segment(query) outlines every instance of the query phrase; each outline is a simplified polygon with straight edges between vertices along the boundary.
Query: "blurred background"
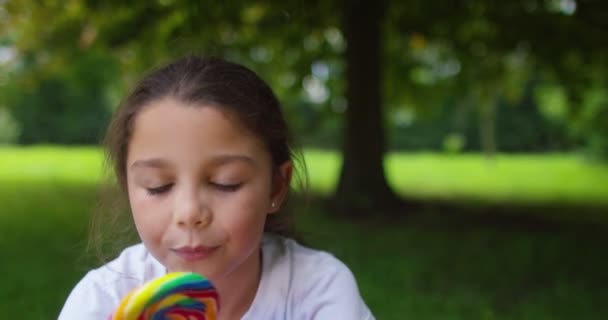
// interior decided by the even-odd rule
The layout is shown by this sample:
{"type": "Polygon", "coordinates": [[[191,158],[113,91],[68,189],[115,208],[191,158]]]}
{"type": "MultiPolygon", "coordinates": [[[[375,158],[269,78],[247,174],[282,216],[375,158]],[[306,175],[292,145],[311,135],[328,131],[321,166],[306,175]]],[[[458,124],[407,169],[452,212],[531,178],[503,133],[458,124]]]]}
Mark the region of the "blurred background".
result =
{"type": "Polygon", "coordinates": [[[103,151],[98,145],[113,110],[142,74],[175,58],[192,53],[220,56],[249,66],[270,84],[279,98],[306,161],[310,183],[307,195],[292,198],[299,230],[309,245],[330,251],[352,268],[363,296],[378,319],[604,319],[608,314],[608,29],[608,2],[599,0],[427,1],[418,0],[334,1],[185,1],[0,0],[0,253],[0,273],[6,276],[0,288],[0,314],[20,314],[21,319],[55,319],[70,290],[86,271],[100,263],[86,248],[91,212],[97,202],[100,182],[104,176],[103,151]]]}

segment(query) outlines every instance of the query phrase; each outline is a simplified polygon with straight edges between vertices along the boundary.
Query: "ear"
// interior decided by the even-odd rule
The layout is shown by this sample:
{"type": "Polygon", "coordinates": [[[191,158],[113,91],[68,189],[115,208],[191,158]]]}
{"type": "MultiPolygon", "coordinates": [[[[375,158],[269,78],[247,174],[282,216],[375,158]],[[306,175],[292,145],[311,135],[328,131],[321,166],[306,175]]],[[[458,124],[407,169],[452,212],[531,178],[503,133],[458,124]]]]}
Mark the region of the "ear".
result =
{"type": "Polygon", "coordinates": [[[288,160],[279,166],[277,171],[274,172],[272,182],[272,191],[269,206],[269,213],[274,213],[278,211],[284,202],[289,192],[293,169],[292,162],[288,160]]]}

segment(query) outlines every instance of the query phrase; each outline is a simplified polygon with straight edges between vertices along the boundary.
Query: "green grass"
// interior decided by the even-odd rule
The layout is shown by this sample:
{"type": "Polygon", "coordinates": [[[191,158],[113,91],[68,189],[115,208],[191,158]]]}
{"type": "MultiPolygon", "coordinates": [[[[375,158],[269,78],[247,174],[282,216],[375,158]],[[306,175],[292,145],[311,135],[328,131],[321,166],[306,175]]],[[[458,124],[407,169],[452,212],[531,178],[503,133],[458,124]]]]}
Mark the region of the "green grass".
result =
{"type": "Polygon", "coordinates": [[[379,319],[604,319],[608,312],[608,273],[608,261],[605,257],[605,249],[608,244],[608,236],[588,230],[577,229],[530,231],[463,223],[458,216],[447,220],[431,215],[398,223],[357,223],[324,216],[316,212],[310,212],[303,225],[313,245],[333,252],[349,266],[356,276],[366,301],[379,319]]]}
{"type": "MultiPolygon", "coordinates": [[[[429,212],[401,221],[352,221],[328,216],[324,208],[314,204],[298,209],[298,222],[307,239],[313,246],[329,250],[347,263],[357,277],[362,294],[378,319],[604,319],[608,313],[608,261],[605,257],[608,239],[604,228],[590,229],[573,226],[535,229],[480,224],[464,216],[446,215],[441,212],[429,212]]],[[[89,214],[96,195],[96,184],[100,178],[101,152],[93,148],[34,147],[30,148],[0,148],[0,250],[3,254],[0,270],[5,279],[0,287],[0,314],[13,314],[19,309],[21,319],[47,319],[56,317],[65,298],[78,279],[97,262],[84,252],[89,214]]],[[[392,155],[386,162],[391,182],[400,192],[425,197],[445,199],[486,199],[490,201],[606,203],[607,167],[586,163],[571,155],[517,156],[500,156],[494,165],[488,165],[482,157],[473,155],[449,156],[426,154],[392,155]]],[[[307,155],[313,190],[330,193],[337,175],[338,159],[335,154],[311,150],[307,155]]]]}
{"type": "Polygon", "coordinates": [[[86,184],[97,183],[101,177],[103,158],[101,150],[97,148],[87,147],[69,147],[43,146],[38,146],[34,147],[0,147],[0,180],[5,181],[30,182],[63,182],[86,183],[86,184]]]}
{"type": "MultiPolygon", "coordinates": [[[[396,153],[388,155],[385,161],[386,173],[390,184],[400,193],[411,197],[425,199],[429,198],[445,200],[475,200],[498,203],[551,203],[608,205],[608,165],[592,164],[576,155],[566,154],[524,155],[499,155],[493,160],[488,160],[484,155],[478,154],[448,155],[429,153],[396,153]]],[[[335,188],[341,159],[335,152],[315,150],[308,150],[305,156],[313,189],[327,194],[335,188]]]]}
{"type": "MultiPolygon", "coordinates": [[[[401,194],[416,198],[459,201],[474,200],[501,203],[542,203],[608,205],[608,165],[590,163],[574,154],[522,155],[500,155],[491,161],[481,154],[447,155],[428,153],[398,153],[389,155],[385,162],[389,183],[401,194]]],[[[0,169],[0,178],[4,181],[54,181],[84,183],[96,183],[101,176],[102,154],[99,149],[87,147],[73,148],[58,148],[50,146],[27,148],[0,148],[0,169]]],[[[340,157],[335,151],[307,150],[305,156],[312,192],[329,195],[336,186],[340,164],[340,157]]]]}

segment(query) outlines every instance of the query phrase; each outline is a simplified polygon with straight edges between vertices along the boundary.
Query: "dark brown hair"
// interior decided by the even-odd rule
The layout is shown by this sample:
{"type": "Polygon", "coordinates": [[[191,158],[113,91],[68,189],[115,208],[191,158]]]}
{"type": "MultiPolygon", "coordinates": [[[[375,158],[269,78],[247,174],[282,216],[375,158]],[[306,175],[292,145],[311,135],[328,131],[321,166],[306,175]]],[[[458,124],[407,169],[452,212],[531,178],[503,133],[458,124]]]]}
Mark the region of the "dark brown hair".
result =
{"type": "MultiPolygon", "coordinates": [[[[278,167],[286,161],[293,160],[295,168],[305,171],[303,160],[299,153],[294,152],[292,139],[279,102],[269,86],[251,70],[241,65],[215,57],[187,56],[154,71],[142,79],[116,110],[106,133],[105,141],[107,163],[112,168],[114,184],[119,188],[109,188],[102,195],[101,205],[94,216],[89,244],[94,245],[99,257],[103,256],[106,239],[121,242],[109,247],[110,252],[124,246],[124,242],[134,240],[133,224],[128,210],[126,168],[126,160],[135,117],[145,107],[155,101],[169,97],[191,106],[209,105],[235,116],[237,120],[264,143],[271,156],[273,171],[278,174],[278,167]]],[[[287,211],[268,216],[264,231],[289,236],[295,236],[292,216],[287,211]]],[[[295,177],[305,190],[306,174],[298,175],[296,170],[295,177]]]]}

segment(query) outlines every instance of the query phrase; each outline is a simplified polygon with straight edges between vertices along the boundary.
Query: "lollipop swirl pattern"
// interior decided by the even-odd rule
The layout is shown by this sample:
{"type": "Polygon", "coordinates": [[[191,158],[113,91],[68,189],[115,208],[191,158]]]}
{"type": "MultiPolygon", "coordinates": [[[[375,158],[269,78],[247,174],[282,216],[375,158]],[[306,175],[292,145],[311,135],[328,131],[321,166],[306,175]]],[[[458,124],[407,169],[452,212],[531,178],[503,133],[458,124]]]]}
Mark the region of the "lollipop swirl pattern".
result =
{"type": "Polygon", "coordinates": [[[168,274],[152,281],[128,294],[122,301],[109,320],[216,320],[219,309],[219,298],[215,289],[209,281],[200,275],[193,273],[178,272],[168,274]]]}

